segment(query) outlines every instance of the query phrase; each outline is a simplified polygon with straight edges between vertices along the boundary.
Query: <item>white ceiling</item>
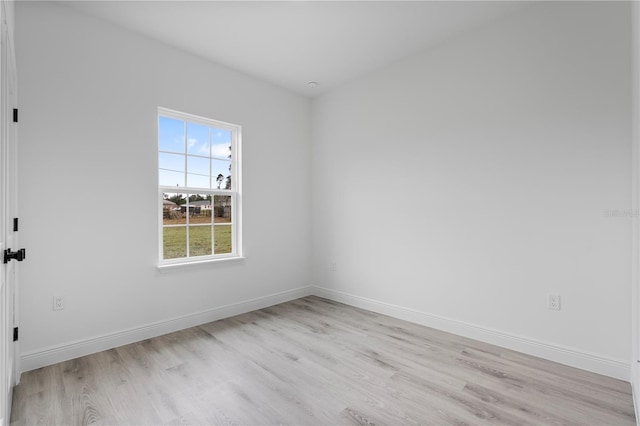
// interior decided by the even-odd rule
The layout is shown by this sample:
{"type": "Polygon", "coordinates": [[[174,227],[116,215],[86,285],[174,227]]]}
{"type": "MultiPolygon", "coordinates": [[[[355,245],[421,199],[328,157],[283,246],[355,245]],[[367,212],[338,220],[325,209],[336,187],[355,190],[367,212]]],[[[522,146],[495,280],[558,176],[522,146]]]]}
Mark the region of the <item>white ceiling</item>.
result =
{"type": "Polygon", "coordinates": [[[524,6],[524,2],[505,1],[267,1],[80,1],[62,2],[73,8],[231,68],[310,97],[320,94],[376,69],[418,52],[456,34],[508,14],[524,6]],[[314,90],[307,86],[309,81],[317,81],[318,85],[314,90]]]}

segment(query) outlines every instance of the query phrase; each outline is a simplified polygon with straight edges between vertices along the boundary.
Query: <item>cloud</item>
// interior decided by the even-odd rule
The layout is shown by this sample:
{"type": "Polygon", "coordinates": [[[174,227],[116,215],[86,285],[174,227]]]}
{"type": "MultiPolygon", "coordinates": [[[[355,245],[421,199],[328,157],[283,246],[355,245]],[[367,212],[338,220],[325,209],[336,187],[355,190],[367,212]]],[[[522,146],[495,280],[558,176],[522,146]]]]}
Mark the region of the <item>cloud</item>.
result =
{"type": "Polygon", "coordinates": [[[197,153],[204,156],[209,156],[209,149],[208,144],[202,144],[198,147],[198,151],[197,153]]]}
{"type": "Polygon", "coordinates": [[[212,157],[223,158],[228,158],[231,152],[230,153],[229,146],[231,145],[214,144],[211,148],[211,155],[212,157]]]}
{"type": "Polygon", "coordinates": [[[194,138],[189,138],[187,139],[187,143],[188,149],[189,149],[193,148],[198,142],[198,140],[194,138]]]}
{"type": "Polygon", "coordinates": [[[213,144],[209,149],[209,143],[200,141],[196,138],[187,138],[187,151],[192,154],[200,155],[205,156],[210,156],[218,158],[227,159],[231,153],[230,149],[230,143],[224,144],[213,144]]]}

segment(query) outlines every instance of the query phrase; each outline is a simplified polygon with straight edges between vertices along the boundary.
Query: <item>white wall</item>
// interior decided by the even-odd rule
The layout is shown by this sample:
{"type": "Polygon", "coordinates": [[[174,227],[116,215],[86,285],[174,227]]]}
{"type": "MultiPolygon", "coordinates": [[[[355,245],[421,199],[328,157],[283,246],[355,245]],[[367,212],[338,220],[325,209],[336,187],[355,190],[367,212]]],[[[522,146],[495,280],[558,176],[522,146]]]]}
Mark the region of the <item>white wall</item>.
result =
{"type": "Polygon", "coordinates": [[[546,348],[564,362],[562,354],[611,365],[628,378],[630,350],[631,242],[630,83],[630,7],[628,3],[556,3],[541,3],[483,29],[463,35],[316,99],[312,104],[312,204],[314,283],[344,300],[370,302],[369,306],[397,307],[462,324],[546,348]],[[545,307],[549,292],[562,296],[562,311],[551,311],[545,307]],[[627,217],[605,217],[609,209],[627,217]]]}
{"type": "Polygon", "coordinates": [[[314,258],[313,282],[324,295],[370,301],[446,320],[440,324],[463,324],[555,348],[629,369],[631,325],[631,225],[630,102],[630,5],[621,3],[541,4],[365,77],[314,101],[310,112],[308,100],[85,16],[57,4],[20,2],[16,13],[20,100],[20,177],[21,241],[28,250],[28,261],[21,264],[21,341],[30,368],[93,348],[82,343],[100,336],[103,347],[118,341],[108,337],[123,331],[129,340],[160,330],[143,326],[182,317],[198,319],[201,312],[234,312],[228,305],[246,307],[303,294],[310,282],[309,259],[314,258]],[[245,261],[166,273],[156,271],[156,109],[158,105],[243,125],[245,261]],[[560,313],[545,309],[547,293],[560,293],[563,304],[560,313]],[[51,306],[54,293],[65,298],[66,310],[53,313],[51,306]],[[605,211],[626,216],[606,218],[605,211]]]}
{"type": "MultiPolygon", "coordinates": [[[[310,105],[306,99],[120,29],[60,5],[35,2],[20,2],[17,7],[17,42],[20,100],[20,180],[21,238],[29,259],[22,264],[20,307],[22,352],[28,358],[88,339],[296,289],[309,285],[310,245],[309,205],[310,105]],[[244,241],[246,260],[160,273],[157,269],[157,106],[161,106],[243,125],[244,241]],[[52,295],[64,297],[65,311],[52,312],[52,295]]],[[[47,361],[42,359],[25,364],[26,370],[47,361]]],[[[78,353],[64,350],[50,360],[78,353]]],[[[281,297],[295,297],[295,291],[281,297]]]]}

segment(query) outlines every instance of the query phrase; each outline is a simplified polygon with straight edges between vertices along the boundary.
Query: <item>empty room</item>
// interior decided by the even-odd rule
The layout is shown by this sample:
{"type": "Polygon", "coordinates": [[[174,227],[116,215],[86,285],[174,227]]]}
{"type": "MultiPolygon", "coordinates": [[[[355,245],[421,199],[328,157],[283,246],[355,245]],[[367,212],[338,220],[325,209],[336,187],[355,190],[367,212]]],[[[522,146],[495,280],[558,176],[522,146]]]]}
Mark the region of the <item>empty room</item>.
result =
{"type": "Polygon", "coordinates": [[[0,292],[0,425],[160,424],[321,425],[635,425],[640,381],[640,157],[640,3],[633,1],[0,1],[0,247],[3,256],[0,292]]]}

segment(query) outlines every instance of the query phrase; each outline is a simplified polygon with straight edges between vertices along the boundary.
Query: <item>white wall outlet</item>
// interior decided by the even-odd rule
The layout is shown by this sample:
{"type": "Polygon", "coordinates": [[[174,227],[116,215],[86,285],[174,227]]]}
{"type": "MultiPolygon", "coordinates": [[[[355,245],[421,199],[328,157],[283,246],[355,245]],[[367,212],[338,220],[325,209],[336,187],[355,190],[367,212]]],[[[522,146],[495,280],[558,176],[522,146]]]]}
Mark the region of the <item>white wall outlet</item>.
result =
{"type": "Polygon", "coordinates": [[[549,294],[548,296],[547,305],[548,309],[555,310],[560,310],[561,308],[561,299],[559,295],[555,294],[549,294]]]}
{"type": "Polygon", "coordinates": [[[336,272],[337,270],[337,264],[334,262],[333,261],[330,265],[330,268],[331,272],[336,272]]]}
{"type": "Polygon", "coordinates": [[[55,311],[60,310],[64,310],[64,302],[62,297],[60,296],[53,296],[53,310],[55,311]]]}

